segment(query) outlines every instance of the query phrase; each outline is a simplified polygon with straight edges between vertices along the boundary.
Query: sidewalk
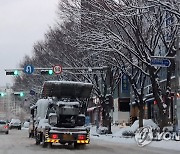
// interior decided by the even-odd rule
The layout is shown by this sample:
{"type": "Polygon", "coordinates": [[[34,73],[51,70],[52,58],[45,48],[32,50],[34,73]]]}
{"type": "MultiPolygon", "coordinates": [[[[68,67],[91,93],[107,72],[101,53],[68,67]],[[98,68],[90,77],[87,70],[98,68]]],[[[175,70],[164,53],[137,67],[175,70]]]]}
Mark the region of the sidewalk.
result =
{"type": "MultiPolygon", "coordinates": [[[[96,126],[91,126],[91,132],[90,130],[91,138],[101,140],[123,144],[129,144],[138,146],[135,141],[134,137],[130,138],[125,138],[122,136],[122,132],[127,129],[129,129],[129,125],[128,127],[121,128],[118,126],[112,126],[112,134],[107,134],[103,135],[97,134],[96,130],[96,126]]],[[[180,141],[168,140],[170,141],[161,140],[163,141],[153,141],[149,144],[145,146],[148,146],[160,148],[172,150],[176,150],[180,151],[180,141]]]]}

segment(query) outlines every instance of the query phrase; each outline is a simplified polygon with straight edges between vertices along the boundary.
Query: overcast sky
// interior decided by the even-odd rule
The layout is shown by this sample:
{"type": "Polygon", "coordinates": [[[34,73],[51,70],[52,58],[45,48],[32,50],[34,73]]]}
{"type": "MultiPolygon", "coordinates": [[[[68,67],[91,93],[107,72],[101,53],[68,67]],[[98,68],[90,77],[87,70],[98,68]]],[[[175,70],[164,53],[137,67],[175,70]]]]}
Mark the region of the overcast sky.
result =
{"type": "Polygon", "coordinates": [[[32,56],[33,45],[36,41],[44,39],[44,35],[47,31],[49,26],[53,26],[57,19],[57,5],[59,0],[0,0],[0,86],[4,86],[8,83],[12,84],[12,76],[6,76],[4,69],[18,68],[18,64],[22,61],[24,56],[27,55],[32,56]]]}

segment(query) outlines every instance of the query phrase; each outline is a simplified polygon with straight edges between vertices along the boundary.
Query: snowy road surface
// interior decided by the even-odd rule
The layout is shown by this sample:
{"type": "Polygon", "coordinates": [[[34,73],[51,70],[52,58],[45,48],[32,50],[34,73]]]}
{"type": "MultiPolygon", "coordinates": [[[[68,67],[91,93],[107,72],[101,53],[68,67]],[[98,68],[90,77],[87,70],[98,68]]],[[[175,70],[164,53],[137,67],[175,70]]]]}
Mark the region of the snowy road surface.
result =
{"type": "Polygon", "coordinates": [[[129,144],[124,144],[108,142],[96,139],[91,139],[91,143],[84,149],[75,149],[71,146],[54,145],[51,149],[49,148],[43,148],[39,144],[39,146],[35,145],[35,140],[33,139],[29,139],[28,136],[27,130],[10,130],[10,132],[8,135],[0,133],[0,154],[51,154],[101,154],[144,154],[142,153],[151,154],[167,154],[171,153],[175,154],[179,154],[179,151],[167,150],[151,147],[144,147],[142,148],[135,145],[129,144]]]}

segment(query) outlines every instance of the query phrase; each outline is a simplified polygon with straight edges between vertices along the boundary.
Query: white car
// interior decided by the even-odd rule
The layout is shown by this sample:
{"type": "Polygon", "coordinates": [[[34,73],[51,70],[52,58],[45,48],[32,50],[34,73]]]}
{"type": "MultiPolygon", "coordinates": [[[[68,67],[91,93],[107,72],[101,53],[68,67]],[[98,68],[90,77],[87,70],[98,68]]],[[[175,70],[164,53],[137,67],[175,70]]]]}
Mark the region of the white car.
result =
{"type": "Polygon", "coordinates": [[[29,123],[31,122],[25,121],[23,125],[24,128],[29,128],[29,123]]]}
{"type": "Polygon", "coordinates": [[[1,120],[0,121],[0,132],[5,132],[7,135],[9,132],[9,127],[7,123],[5,122],[7,121],[1,120]]]}
{"type": "Polygon", "coordinates": [[[19,130],[21,130],[21,121],[18,119],[12,119],[10,123],[9,124],[9,129],[16,128],[19,130]]]}

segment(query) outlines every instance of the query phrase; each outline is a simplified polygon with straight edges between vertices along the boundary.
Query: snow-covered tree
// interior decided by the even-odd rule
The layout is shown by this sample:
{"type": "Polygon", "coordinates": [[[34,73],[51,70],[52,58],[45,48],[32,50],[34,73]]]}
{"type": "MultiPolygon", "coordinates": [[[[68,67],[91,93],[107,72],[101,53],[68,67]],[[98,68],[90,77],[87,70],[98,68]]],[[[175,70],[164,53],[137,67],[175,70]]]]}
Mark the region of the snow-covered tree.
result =
{"type": "MultiPolygon", "coordinates": [[[[177,0],[171,1],[150,1],[146,0],[142,1],[134,0],[129,1],[123,0],[118,2],[110,0],[89,0],[82,2],[86,3],[82,9],[83,18],[81,19],[86,27],[81,34],[81,40],[82,44],[81,49],[87,52],[95,54],[113,65],[115,65],[128,75],[134,92],[136,96],[135,97],[139,99],[138,102],[142,102],[144,96],[143,87],[139,90],[140,84],[145,85],[145,79],[151,81],[153,95],[158,104],[160,116],[159,121],[161,128],[166,124],[170,99],[171,76],[172,76],[174,68],[174,62],[171,58],[171,66],[167,68],[166,89],[165,102],[162,97],[163,92],[159,82],[160,81],[159,72],[163,69],[160,67],[151,66],[151,60],[153,56],[175,57],[176,51],[174,49],[176,37],[179,30],[179,4],[177,0]],[[141,76],[138,81],[142,83],[136,85],[131,76],[141,76]],[[129,73],[131,71],[137,71],[134,75],[129,73]]],[[[141,103],[138,105],[141,106],[141,103]]]]}
{"type": "MultiPolygon", "coordinates": [[[[103,103],[107,94],[112,94],[117,84],[120,80],[121,75],[124,74],[128,77],[130,83],[134,94],[135,100],[140,110],[140,126],[142,126],[143,109],[144,101],[144,87],[147,83],[149,81],[151,85],[153,94],[159,108],[160,114],[159,121],[161,128],[166,124],[167,114],[168,116],[169,97],[171,93],[171,78],[174,67],[174,62],[171,58],[171,66],[168,68],[163,70],[167,71],[166,84],[166,97],[164,102],[162,95],[163,91],[160,85],[160,80],[159,73],[163,68],[150,65],[152,56],[174,57],[176,50],[175,45],[176,37],[179,31],[179,4],[177,0],[162,0],[164,1],[156,0],[100,0],[63,0],[59,6],[59,18],[65,21],[63,25],[59,23],[55,29],[51,29],[45,36],[45,41],[39,42],[34,46],[34,55],[31,60],[35,66],[47,66],[59,63],[63,63],[63,66],[74,67],[99,67],[108,66],[111,77],[111,83],[107,86],[106,77],[108,76],[92,72],[94,75],[86,73],[84,70],[79,70],[68,75],[65,74],[61,77],[65,79],[84,80],[94,83],[94,91],[97,96],[100,97],[103,103]],[[101,88],[99,81],[103,81],[103,88],[101,88]]],[[[42,81],[42,77],[37,77],[37,79],[42,81]]],[[[39,81],[32,80],[36,83],[39,81]]],[[[21,65],[25,65],[26,61],[21,65]]],[[[43,80],[47,79],[45,76],[43,80]]]]}

